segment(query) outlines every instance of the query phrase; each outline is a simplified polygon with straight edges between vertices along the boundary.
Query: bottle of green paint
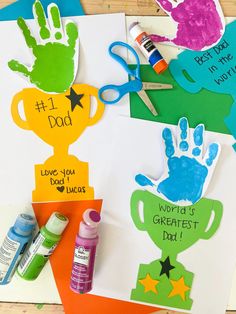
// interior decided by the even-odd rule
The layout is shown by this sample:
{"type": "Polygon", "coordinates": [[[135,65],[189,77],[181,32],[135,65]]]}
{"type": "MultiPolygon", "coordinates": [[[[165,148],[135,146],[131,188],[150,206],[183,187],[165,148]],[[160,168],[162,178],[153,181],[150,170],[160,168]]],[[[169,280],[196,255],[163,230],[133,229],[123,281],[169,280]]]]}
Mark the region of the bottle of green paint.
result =
{"type": "Polygon", "coordinates": [[[38,233],[35,237],[31,245],[24,255],[18,267],[17,272],[19,276],[26,280],[35,280],[39,275],[49,258],[52,254],[57,246],[61,238],[61,235],[69,222],[68,218],[63,215],[59,213],[55,212],[50,217],[46,225],[42,227],[38,233]]]}

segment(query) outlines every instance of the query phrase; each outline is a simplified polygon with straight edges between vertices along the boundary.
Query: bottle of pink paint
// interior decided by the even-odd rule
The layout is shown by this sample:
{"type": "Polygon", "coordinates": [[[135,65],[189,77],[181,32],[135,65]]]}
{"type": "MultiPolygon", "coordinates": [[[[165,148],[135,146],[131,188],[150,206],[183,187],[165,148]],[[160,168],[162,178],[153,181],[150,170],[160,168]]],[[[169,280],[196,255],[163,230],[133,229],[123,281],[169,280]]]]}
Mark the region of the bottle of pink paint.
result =
{"type": "Polygon", "coordinates": [[[96,248],[98,241],[98,225],[101,219],[100,214],[96,211],[92,209],[87,209],[83,215],[83,220],[80,224],[79,232],[76,237],[75,249],[72,270],[71,278],[70,287],[74,292],[82,294],[86,293],[92,290],[92,284],[94,269],[94,265],[96,252],[96,248]]]}

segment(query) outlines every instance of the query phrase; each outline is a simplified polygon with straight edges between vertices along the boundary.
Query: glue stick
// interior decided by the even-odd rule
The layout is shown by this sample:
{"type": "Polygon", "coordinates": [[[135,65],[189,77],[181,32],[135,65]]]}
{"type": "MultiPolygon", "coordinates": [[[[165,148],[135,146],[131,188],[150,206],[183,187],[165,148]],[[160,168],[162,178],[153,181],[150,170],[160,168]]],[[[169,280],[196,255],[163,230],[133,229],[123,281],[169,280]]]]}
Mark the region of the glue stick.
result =
{"type": "Polygon", "coordinates": [[[92,209],[89,209],[84,212],[83,217],[83,221],[81,221],[78,236],[77,234],[76,239],[74,257],[71,277],[71,281],[70,286],[73,291],[77,293],[82,294],[86,293],[92,290],[92,286],[96,248],[98,241],[98,225],[100,221],[100,214],[96,211],[92,209]]]}
{"type": "Polygon", "coordinates": [[[45,226],[42,227],[34,239],[31,245],[24,255],[21,261],[17,270],[17,274],[22,278],[26,280],[34,280],[37,278],[50,257],[56,248],[61,238],[61,236],[68,223],[68,218],[63,215],[59,213],[55,212],[50,217],[45,226]]]}
{"type": "Polygon", "coordinates": [[[148,33],[144,32],[138,22],[135,22],[130,25],[129,30],[132,37],[133,38],[145,57],[148,58],[149,63],[151,64],[156,73],[160,74],[165,71],[168,67],[168,65],[159,52],[150,38],[147,34],[148,33]]]}

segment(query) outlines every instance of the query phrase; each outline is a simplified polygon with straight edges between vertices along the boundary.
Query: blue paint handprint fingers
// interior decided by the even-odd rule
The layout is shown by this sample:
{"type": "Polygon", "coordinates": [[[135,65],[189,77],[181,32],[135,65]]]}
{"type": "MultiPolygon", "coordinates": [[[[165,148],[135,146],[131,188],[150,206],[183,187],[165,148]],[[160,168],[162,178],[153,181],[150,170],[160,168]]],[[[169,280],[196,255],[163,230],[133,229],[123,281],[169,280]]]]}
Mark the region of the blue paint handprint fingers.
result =
{"type": "Polygon", "coordinates": [[[177,141],[177,146],[180,153],[183,152],[187,152],[191,149],[191,152],[189,152],[191,154],[196,157],[197,157],[201,158],[202,154],[203,145],[204,135],[205,128],[203,124],[200,124],[194,129],[193,136],[190,137],[189,126],[187,118],[184,117],[179,120],[178,126],[177,141]]]}
{"type": "MultiPolygon", "coordinates": [[[[174,155],[176,150],[176,146],[173,139],[172,132],[170,128],[165,128],[162,133],[162,137],[164,141],[165,145],[165,154],[167,159],[168,159],[174,155]]],[[[156,190],[157,185],[157,181],[153,180],[146,176],[142,174],[139,174],[135,176],[135,180],[140,186],[145,187],[149,187],[146,189],[151,190],[154,188],[156,190]]]]}
{"type": "Polygon", "coordinates": [[[209,168],[213,167],[216,163],[218,159],[220,152],[220,145],[217,143],[211,143],[208,147],[207,151],[204,157],[204,161],[206,166],[209,168]]]}
{"type": "Polygon", "coordinates": [[[156,186],[156,183],[146,176],[142,174],[139,174],[135,176],[135,181],[141,186],[149,186],[151,187],[156,186]]]}
{"type": "Polygon", "coordinates": [[[178,124],[177,143],[178,150],[184,152],[188,151],[189,147],[189,126],[187,118],[184,117],[180,119],[178,124]]]}
{"type": "Polygon", "coordinates": [[[165,128],[162,133],[162,137],[165,143],[165,154],[167,158],[169,158],[173,156],[175,153],[176,149],[175,145],[176,146],[173,140],[172,132],[169,128],[165,128]]]}
{"type": "Polygon", "coordinates": [[[156,180],[153,180],[142,174],[138,174],[135,178],[136,182],[141,186],[166,200],[181,206],[191,205],[199,201],[204,195],[210,182],[213,173],[220,153],[220,144],[216,143],[210,144],[203,158],[203,149],[205,128],[203,124],[199,124],[194,130],[191,136],[187,118],[184,117],[179,120],[177,132],[177,139],[176,143],[169,128],[165,128],[162,133],[162,137],[165,145],[165,150],[166,162],[164,172],[160,179],[156,180]]]}
{"type": "Polygon", "coordinates": [[[175,156],[170,156],[167,161],[167,166],[163,175],[157,182],[157,191],[161,196],[169,201],[182,205],[193,204],[200,200],[200,199],[204,194],[210,181],[220,150],[219,148],[219,144],[214,143],[209,146],[208,151],[204,160],[202,158],[204,135],[205,128],[203,124],[199,124],[194,130],[192,135],[190,138],[189,131],[188,120],[185,118],[181,118],[178,123],[177,144],[177,148],[175,156]]]}
{"type": "Polygon", "coordinates": [[[203,146],[204,136],[205,128],[203,124],[199,124],[194,130],[193,135],[193,142],[192,155],[196,157],[202,158],[202,154],[203,146]]]}

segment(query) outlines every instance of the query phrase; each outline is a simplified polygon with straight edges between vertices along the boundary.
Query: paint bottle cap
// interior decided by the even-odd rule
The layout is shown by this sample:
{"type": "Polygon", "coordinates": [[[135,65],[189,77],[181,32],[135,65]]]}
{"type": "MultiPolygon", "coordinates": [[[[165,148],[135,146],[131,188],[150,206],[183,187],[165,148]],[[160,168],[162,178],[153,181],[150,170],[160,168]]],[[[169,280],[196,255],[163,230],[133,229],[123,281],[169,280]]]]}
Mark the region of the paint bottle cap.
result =
{"type": "Polygon", "coordinates": [[[83,237],[84,238],[96,238],[98,234],[98,226],[100,222],[101,218],[100,214],[95,210],[93,209],[87,209],[83,214],[83,220],[85,221],[81,221],[79,231],[79,236],[83,237]]]}
{"type": "Polygon", "coordinates": [[[35,218],[33,216],[26,214],[20,214],[17,218],[13,227],[15,232],[20,235],[25,236],[27,236],[31,234],[35,228],[36,224],[35,218]]]}
{"type": "Polygon", "coordinates": [[[99,223],[101,219],[101,216],[100,215],[96,210],[92,209],[87,209],[83,214],[83,219],[86,224],[93,227],[96,227],[99,223]]]}
{"type": "Polygon", "coordinates": [[[56,235],[61,235],[66,227],[69,221],[67,217],[57,212],[54,212],[50,217],[45,227],[48,231],[56,235]]]}

